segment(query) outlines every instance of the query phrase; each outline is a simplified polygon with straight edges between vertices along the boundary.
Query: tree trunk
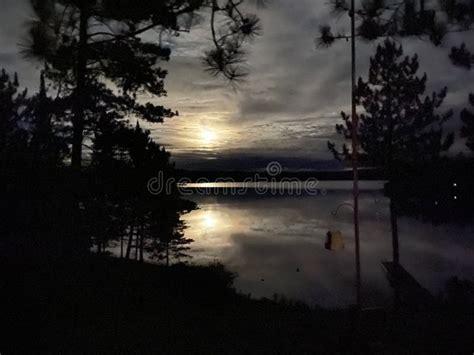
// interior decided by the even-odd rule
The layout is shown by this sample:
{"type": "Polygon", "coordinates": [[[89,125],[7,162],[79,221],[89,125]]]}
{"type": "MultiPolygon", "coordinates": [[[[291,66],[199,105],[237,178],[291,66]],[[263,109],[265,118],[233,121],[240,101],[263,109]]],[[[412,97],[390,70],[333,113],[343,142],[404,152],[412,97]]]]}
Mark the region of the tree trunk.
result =
{"type": "Polygon", "coordinates": [[[131,248],[133,240],[134,226],[132,225],[134,224],[130,225],[129,237],[128,240],[126,254],[126,259],[130,259],[131,248]]]}
{"type": "Polygon", "coordinates": [[[140,229],[140,250],[139,261],[142,262],[144,261],[144,241],[143,230],[143,226],[141,226],[140,229]]]}
{"type": "Polygon", "coordinates": [[[139,260],[138,255],[139,257],[138,251],[139,253],[139,246],[140,232],[140,228],[138,224],[137,226],[137,231],[135,239],[135,260],[137,261],[139,260]]]}
{"type": "Polygon", "coordinates": [[[398,228],[398,224],[397,220],[398,218],[396,205],[392,198],[390,200],[390,218],[391,222],[392,238],[392,244],[393,262],[396,268],[399,264],[399,247],[398,228]]]}
{"type": "Polygon", "coordinates": [[[401,297],[399,281],[398,274],[400,264],[399,255],[399,250],[398,227],[398,221],[397,223],[398,216],[396,204],[391,197],[390,202],[390,214],[392,234],[392,242],[393,264],[395,272],[395,280],[393,286],[392,284],[394,295],[394,304],[395,312],[399,310],[401,306],[401,297]]]}
{"type": "Polygon", "coordinates": [[[73,113],[74,117],[72,122],[73,126],[73,135],[71,166],[76,172],[81,170],[82,156],[82,149],[84,125],[85,105],[87,65],[87,48],[88,26],[89,14],[86,8],[87,5],[81,8],[79,34],[79,41],[77,57],[76,78],[76,89],[74,94],[73,113]]]}

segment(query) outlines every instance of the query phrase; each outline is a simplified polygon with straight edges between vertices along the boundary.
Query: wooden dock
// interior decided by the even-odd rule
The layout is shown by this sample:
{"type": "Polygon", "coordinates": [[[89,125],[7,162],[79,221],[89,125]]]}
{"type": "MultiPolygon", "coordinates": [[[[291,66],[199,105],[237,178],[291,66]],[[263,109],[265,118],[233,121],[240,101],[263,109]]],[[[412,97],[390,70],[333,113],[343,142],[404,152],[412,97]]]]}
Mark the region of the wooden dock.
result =
{"type": "Polygon", "coordinates": [[[401,307],[411,309],[421,310],[429,308],[434,304],[434,298],[429,291],[425,288],[402,266],[398,264],[398,265],[392,262],[382,262],[382,266],[386,272],[387,278],[395,293],[398,302],[401,307]]]}

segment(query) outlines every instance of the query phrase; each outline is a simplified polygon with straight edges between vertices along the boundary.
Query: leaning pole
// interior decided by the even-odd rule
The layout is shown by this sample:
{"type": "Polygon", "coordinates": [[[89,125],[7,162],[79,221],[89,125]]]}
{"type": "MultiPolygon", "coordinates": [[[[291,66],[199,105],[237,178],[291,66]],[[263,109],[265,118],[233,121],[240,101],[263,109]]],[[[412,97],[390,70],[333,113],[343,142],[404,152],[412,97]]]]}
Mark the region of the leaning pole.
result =
{"type": "Polygon", "coordinates": [[[361,310],[361,274],[360,251],[359,226],[359,181],[358,172],[358,137],[357,133],[358,129],[358,120],[356,108],[356,53],[355,18],[355,0],[351,0],[351,10],[350,14],[351,18],[351,47],[352,79],[352,96],[351,100],[352,110],[352,156],[353,178],[353,201],[354,211],[353,215],[354,223],[355,250],[356,272],[356,301],[357,309],[361,310]]]}

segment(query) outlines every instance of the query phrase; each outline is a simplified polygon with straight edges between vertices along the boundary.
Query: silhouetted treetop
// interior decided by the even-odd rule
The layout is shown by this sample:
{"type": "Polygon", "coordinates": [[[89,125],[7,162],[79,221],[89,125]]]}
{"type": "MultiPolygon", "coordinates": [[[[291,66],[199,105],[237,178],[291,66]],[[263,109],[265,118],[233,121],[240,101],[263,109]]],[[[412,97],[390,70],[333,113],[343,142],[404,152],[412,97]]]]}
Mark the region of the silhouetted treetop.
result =
{"type": "MultiPolygon", "coordinates": [[[[356,103],[363,108],[362,113],[358,116],[359,122],[357,133],[361,149],[361,156],[370,166],[385,168],[387,175],[396,172],[403,164],[424,161],[428,161],[438,158],[441,152],[447,150],[453,142],[453,134],[443,136],[442,125],[453,116],[453,111],[448,111],[441,114],[437,112],[446,97],[447,89],[424,96],[427,79],[426,73],[421,77],[417,75],[419,66],[417,56],[410,57],[404,56],[402,47],[387,39],[383,44],[378,46],[375,54],[370,60],[370,66],[368,80],[359,79],[356,89],[356,103]]],[[[343,112],[344,125],[340,124],[336,126],[337,132],[347,139],[351,139],[352,123],[351,117],[343,112]]],[[[350,149],[344,145],[342,151],[337,150],[335,144],[329,142],[329,147],[338,158],[352,159],[350,149]]]]}
{"type": "Polygon", "coordinates": [[[7,167],[11,163],[15,163],[18,153],[27,149],[27,136],[26,131],[21,127],[25,120],[25,112],[28,101],[26,89],[19,92],[19,85],[17,73],[12,79],[3,68],[0,73],[0,159],[2,174],[9,172],[7,167]]]}
{"type": "MultiPolygon", "coordinates": [[[[135,55],[147,64],[146,59],[150,61],[157,58],[169,59],[170,49],[161,45],[161,34],[165,32],[177,35],[190,30],[193,23],[192,19],[196,11],[209,10],[211,17],[211,32],[215,49],[208,51],[208,58],[206,62],[230,79],[237,79],[236,72],[243,74],[242,68],[238,67],[234,51],[241,51],[244,42],[258,34],[260,30],[259,19],[253,14],[248,14],[242,9],[245,1],[223,0],[163,0],[159,1],[147,0],[136,1],[128,0],[107,0],[103,1],[93,0],[82,1],[66,0],[30,0],[37,18],[29,23],[29,40],[24,51],[26,55],[55,62],[56,66],[67,65],[67,61],[75,61],[74,53],[79,49],[80,30],[79,25],[81,15],[85,14],[88,27],[86,35],[89,48],[89,55],[95,56],[96,65],[106,66],[106,64],[132,63],[131,59],[126,57],[135,55]],[[222,51],[226,58],[224,62],[216,63],[216,51],[222,51]],[[147,33],[150,39],[144,43],[144,39],[141,35],[147,33]],[[113,52],[103,52],[108,50],[113,52]]],[[[111,69],[110,78],[116,78],[111,69]]]]}
{"type": "MultiPolygon", "coordinates": [[[[363,0],[355,10],[355,14],[357,23],[356,36],[363,40],[370,41],[383,37],[403,37],[414,36],[428,39],[436,46],[440,45],[448,33],[469,31],[474,29],[474,2],[469,0],[368,0],[363,0]]],[[[343,31],[334,32],[330,26],[324,24],[320,29],[320,34],[317,40],[318,47],[329,47],[338,39],[347,39],[351,37],[343,31]]],[[[461,48],[454,47],[450,56],[455,64],[466,65],[466,57],[473,56],[464,44],[461,48]]],[[[348,0],[331,0],[330,5],[335,14],[347,13],[351,16],[351,9],[348,0]]]]}
{"type": "MultiPolygon", "coordinates": [[[[467,144],[466,142],[467,147],[474,151],[474,112],[466,107],[461,113],[461,119],[463,123],[462,132],[461,131],[462,137],[467,138],[467,144]]],[[[469,98],[469,102],[472,108],[474,108],[474,94],[470,94],[469,98]]]]}
{"type": "Polygon", "coordinates": [[[463,43],[459,48],[455,47],[451,48],[450,58],[454,65],[470,70],[474,64],[474,54],[468,50],[465,44],[463,43]]]}
{"type": "Polygon", "coordinates": [[[172,51],[162,43],[162,35],[166,33],[176,35],[190,30],[195,11],[207,9],[210,13],[212,35],[214,48],[206,53],[206,65],[211,74],[223,74],[228,80],[237,80],[245,76],[243,65],[245,59],[243,45],[259,31],[258,17],[243,12],[244,1],[224,0],[163,0],[159,1],[145,0],[138,1],[124,0],[115,1],[109,0],[30,0],[36,17],[28,25],[28,37],[23,50],[26,56],[41,60],[46,64],[45,75],[53,83],[64,103],[64,110],[68,111],[73,127],[72,152],[72,166],[78,171],[82,161],[82,148],[84,136],[97,110],[118,111],[117,119],[131,115],[153,122],[161,122],[166,118],[173,117],[176,113],[157,104],[149,102],[145,104],[136,99],[141,93],[159,97],[165,95],[164,80],[168,72],[159,67],[159,61],[169,60],[172,51]]]}

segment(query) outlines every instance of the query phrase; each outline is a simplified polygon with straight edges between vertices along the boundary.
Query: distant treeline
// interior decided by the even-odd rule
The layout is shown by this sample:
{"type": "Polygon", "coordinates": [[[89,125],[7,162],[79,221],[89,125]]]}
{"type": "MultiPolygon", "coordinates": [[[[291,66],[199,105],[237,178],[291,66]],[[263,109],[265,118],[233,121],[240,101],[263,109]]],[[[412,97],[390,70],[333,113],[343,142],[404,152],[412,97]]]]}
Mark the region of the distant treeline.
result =
{"type": "MultiPolygon", "coordinates": [[[[176,171],[176,175],[178,179],[189,179],[192,183],[209,181],[210,182],[220,182],[231,181],[240,182],[250,179],[254,180],[258,177],[262,179],[268,179],[272,181],[278,181],[289,178],[302,180],[302,181],[315,178],[322,181],[349,181],[353,179],[353,173],[351,167],[343,170],[338,170],[284,171],[276,176],[271,176],[265,171],[260,170],[250,171],[244,171],[204,170],[203,171],[178,169],[176,171]]],[[[407,179],[418,183],[431,184],[442,184],[449,181],[453,182],[458,181],[469,185],[472,179],[472,173],[474,170],[474,162],[470,159],[463,156],[450,159],[446,158],[439,161],[423,164],[417,167],[400,167],[399,172],[400,179],[407,179]]],[[[365,167],[358,169],[360,180],[374,181],[387,180],[387,177],[382,169],[365,167]]]]}
{"type": "MultiPolygon", "coordinates": [[[[474,201],[474,159],[461,155],[454,158],[444,158],[418,165],[400,165],[397,170],[396,178],[389,179],[381,169],[363,168],[359,169],[359,176],[361,180],[370,181],[387,181],[384,192],[386,196],[396,200],[399,205],[400,214],[431,221],[435,223],[469,223],[473,221],[474,217],[472,205],[474,201]]],[[[284,179],[296,179],[303,181],[316,178],[321,181],[351,181],[353,176],[352,169],[336,171],[285,171],[276,176],[271,176],[265,171],[199,171],[177,170],[175,175],[177,179],[185,179],[191,182],[239,182],[248,181],[257,182],[257,179],[280,182],[284,179]]]]}

